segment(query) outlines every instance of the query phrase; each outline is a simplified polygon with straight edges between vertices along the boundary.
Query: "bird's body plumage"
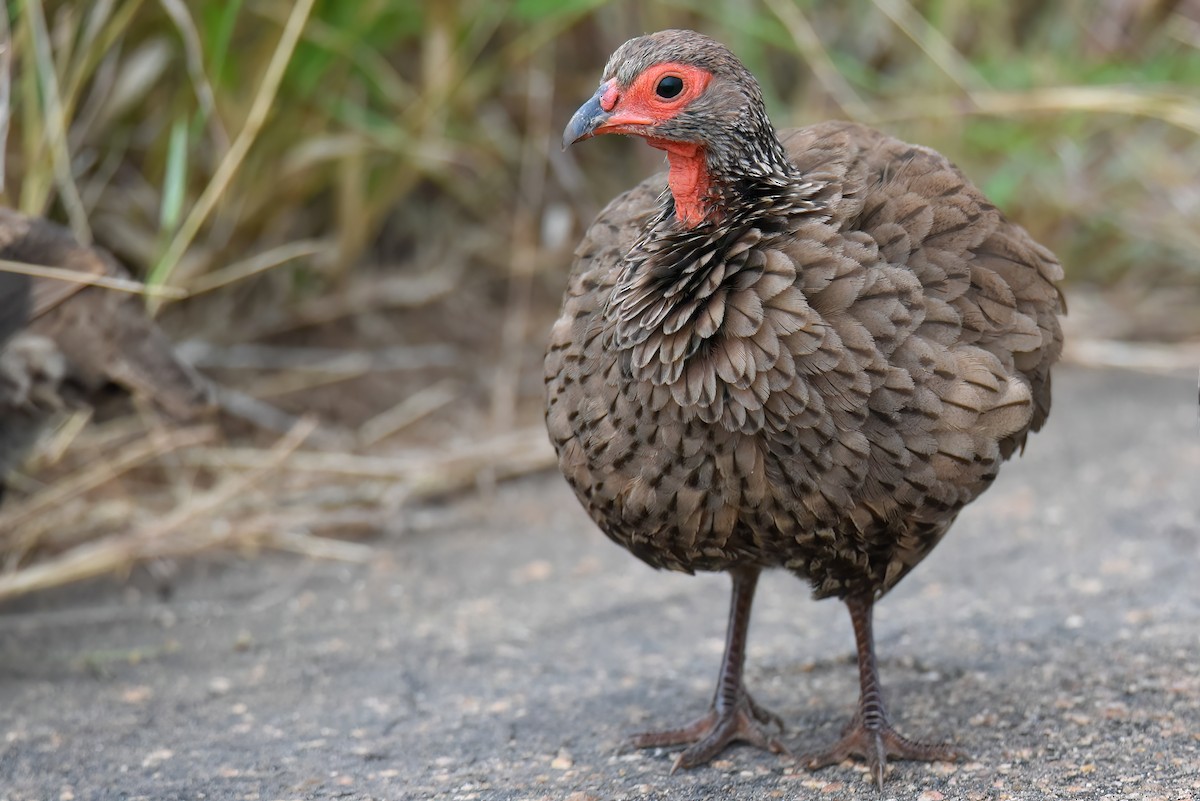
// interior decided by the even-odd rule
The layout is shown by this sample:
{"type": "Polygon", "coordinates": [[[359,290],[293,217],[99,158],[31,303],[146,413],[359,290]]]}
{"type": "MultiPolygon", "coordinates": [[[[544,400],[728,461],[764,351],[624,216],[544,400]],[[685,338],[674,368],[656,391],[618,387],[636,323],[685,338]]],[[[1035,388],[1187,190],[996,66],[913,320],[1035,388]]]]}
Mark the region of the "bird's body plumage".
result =
{"type": "Polygon", "coordinates": [[[787,568],[810,580],[819,596],[885,592],[931,549],[961,507],[987,488],[1001,463],[1044,420],[1049,408],[1049,368],[1062,346],[1057,320],[1059,263],[1002,215],[942,156],[855,124],[825,123],[781,135],[809,197],[783,215],[747,221],[701,264],[672,265],[654,274],[654,239],[680,235],[662,199],[664,176],[657,175],[610,203],[582,240],[546,361],[549,427],[565,475],[604,532],[653,566],[682,570],[724,570],[740,564],[787,568]]]}

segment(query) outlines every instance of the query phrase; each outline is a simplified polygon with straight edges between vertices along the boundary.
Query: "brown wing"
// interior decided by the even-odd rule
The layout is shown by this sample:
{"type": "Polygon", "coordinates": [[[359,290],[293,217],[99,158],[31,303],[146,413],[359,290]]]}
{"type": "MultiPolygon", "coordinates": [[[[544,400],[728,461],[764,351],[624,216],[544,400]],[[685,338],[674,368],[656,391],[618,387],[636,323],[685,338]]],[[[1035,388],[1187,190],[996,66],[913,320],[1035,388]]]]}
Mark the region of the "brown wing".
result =
{"type": "MultiPolygon", "coordinates": [[[[857,169],[842,183],[847,196],[855,199],[838,207],[837,222],[848,235],[866,234],[878,245],[880,258],[889,266],[910,271],[919,281],[926,312],[925,319],[915,330],[916,335],[958,349],[977,347],[997,358],[1006,374],[1029,382],[1034,404],[1029,429],[1038,430],[1047,416],[1050,402],[1049,369],[1061,354],[1062,334],[1058,318],[1065,308],[1057,283],[1064,275],[1057,257],[1004,217],[952,163],[931,149],[905,143],[864,126],[847,123],[828,123],[797,131],[789,139],[789,149],[798,165],[812,159],[818,164],[857,162],[857,169]]],[[[857,306],[864,319],[873,321],[880,305],[878,297],[857,306]]],[[[889,325],[873,324],[891,336],[889,325]]],[[[1005,443],[1007,455],[1018,442],[1005,443]]]]}
{"type": "Polygon", "coordinates": [[[850,396],[868,380],[865,414],[843,417],[830,468],[818,477],[817,497],[809,506],[844,512],[866,540],[878,539],[885,590],[920,560],[951,523],[958,509],[988,487],[1002,463],[1045,420],[1050,404],[1050,367],[1060,355],[1061,267],[1053,255],[1005,218],[949,161],[935,152],[851,123],[828,123],[792,132],[785,142],[796,164],[804,170],[828,174],[838,201],[831,206],[837,238],[811,225],[782,248],[795,263],[804,295],[824,324],[832,370],[819,388],[826,404],[850,396]]]}

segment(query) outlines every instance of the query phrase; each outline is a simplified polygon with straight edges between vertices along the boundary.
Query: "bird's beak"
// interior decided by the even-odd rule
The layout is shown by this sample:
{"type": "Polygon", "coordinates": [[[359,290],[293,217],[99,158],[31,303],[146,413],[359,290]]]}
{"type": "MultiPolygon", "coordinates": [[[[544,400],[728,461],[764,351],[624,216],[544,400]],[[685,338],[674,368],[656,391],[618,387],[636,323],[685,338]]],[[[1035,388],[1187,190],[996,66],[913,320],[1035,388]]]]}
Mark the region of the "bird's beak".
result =
{"type": "Polygon", "coordinates": [[[655,126],[657,120],[636,103],[632,104],[622,101],[614,79],[610,79],[599,87],[595,94],[577,110],[564,131],[562,143],[564,150],[579,140],[602,134],[625,134],[646,135],[647,128],[655,126]]]}
{"type": "Polygon", "coordinates": [[[563,134],[562,145],[563,151],[576,142],[595,135],[598,129],[612,116],[602,108],[601,102],[607,87],[606,83],[600,87],[593,96],[576,111],[567,125],[563,134]]]}

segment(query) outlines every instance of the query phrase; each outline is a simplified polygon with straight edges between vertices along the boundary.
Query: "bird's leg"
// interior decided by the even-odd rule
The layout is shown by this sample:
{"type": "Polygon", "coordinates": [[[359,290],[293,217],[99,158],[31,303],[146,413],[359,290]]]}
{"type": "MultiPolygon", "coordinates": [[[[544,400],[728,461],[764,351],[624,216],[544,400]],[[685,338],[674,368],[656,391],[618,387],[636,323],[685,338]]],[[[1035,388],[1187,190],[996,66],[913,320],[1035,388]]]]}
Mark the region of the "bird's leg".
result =
{"type": "Polygon", "coordinates": [[[887,758],[922,761],[955,761],[963,757],[960,752],[947,744],[927,744],[907,739],[894,730],[889,721],[878,676],[872,628],[873,598],[853,597],[846,599],[855,633],[860,681],[860,695],[857,710],[838,741],[828,750],[800,758],[812,770],[840,762],[852,756],[864,758],[878,786],[882,789],[887,758]]]}
{"type": "Polygon", "coordinates": [[[775,724],[782,732],[783,722],[777,715],[756,703],[745,690],[742,680],[746,641],[752,603],[759,574],[759,568],[743,568],[731,572],[733,588],[725,648],[716,690],[709,713],[681,728],[635,735],[629,743],[634,749],[686,744],[690,746],[675,759],[672,771],[694,767],[708,762],[732,742],[740,740],[775,753],[787,753],[785,746],[776,738],[765,731],[766,726],[775,724]]]}

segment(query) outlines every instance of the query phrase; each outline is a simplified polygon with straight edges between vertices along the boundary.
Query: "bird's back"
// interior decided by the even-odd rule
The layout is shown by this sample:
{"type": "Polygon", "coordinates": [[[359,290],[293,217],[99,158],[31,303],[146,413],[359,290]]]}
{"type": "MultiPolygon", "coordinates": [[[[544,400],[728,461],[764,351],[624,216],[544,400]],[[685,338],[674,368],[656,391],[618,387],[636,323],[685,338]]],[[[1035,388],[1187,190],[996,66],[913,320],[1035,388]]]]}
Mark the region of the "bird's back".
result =
{"type": "Polygon", "coordinates": [[[943,156],[854,123],[824,123],[779,135],[803,179],[817,183],[819,211],[790,217],[782,229],[763,225],[734,241],[719,265],[707,265],[665,309],[640,300],[614,319],[613,290],[627,298],[632,277],[625,257],[660,211],[664,176],[655,176],[610,203],[581,242],[547,359],[548,425],[566,475],[603,530],[651,564],[679,569],[724,569],[741,562],[783,566],[810,577],[819,595],[887,590],[933,547],[963,505],[985,490],[1003,461],[1044,421],[1049,408],[1049,370],[1061,347],[1058,261],[997,211],[943,156]],[[611,331],[631,317],[647,329],[634,348],[614,353],[611,331]]]}
{"type": "MultiPolygon", "coordinates": [[[[192,419],[212,406],[212,388],[208,380],[180,359],[161,329],[146,315],[140,296],[56,278],[37,277],[30,285],[29,333],[50,340],[69,366],[72,381],[91,391],[111,382],[152,400],[159,408],[178,419],[192,419]]],[[[102,278],[129,278],[127,270],[102,247],[83,247],[67,229],[44,219],[26,216],[10,209],[0,208],[0,258],[58,268],[102,278]]]]}

